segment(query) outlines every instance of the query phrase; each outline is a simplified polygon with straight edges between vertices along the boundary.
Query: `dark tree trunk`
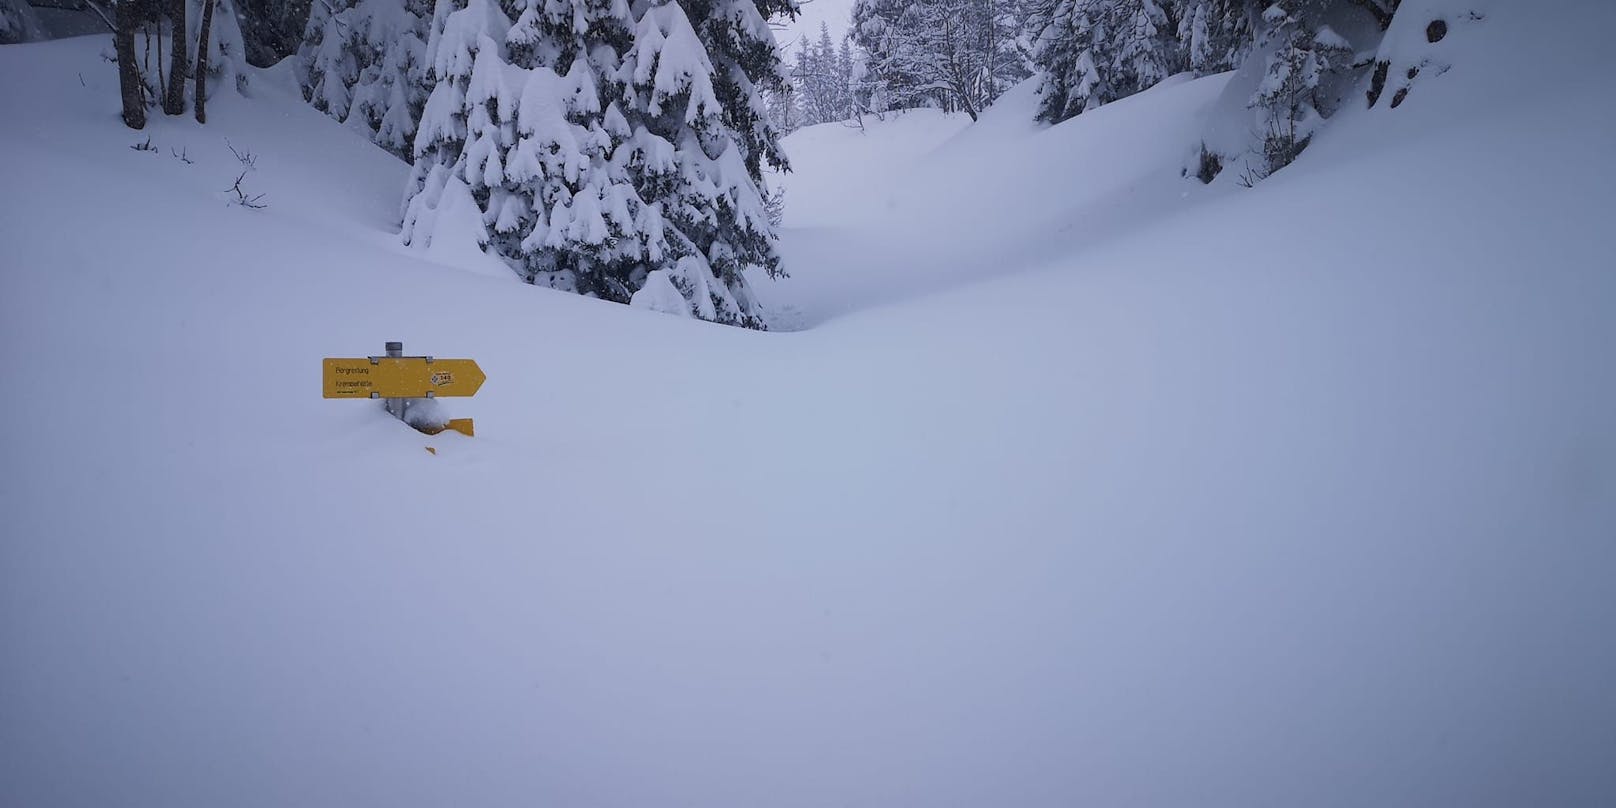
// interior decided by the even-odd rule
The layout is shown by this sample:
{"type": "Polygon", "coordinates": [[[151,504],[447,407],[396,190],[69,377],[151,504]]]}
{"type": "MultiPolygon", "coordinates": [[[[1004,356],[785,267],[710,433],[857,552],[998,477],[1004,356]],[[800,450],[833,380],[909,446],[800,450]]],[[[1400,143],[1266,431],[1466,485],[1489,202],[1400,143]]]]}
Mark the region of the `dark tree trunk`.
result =
{"type": "Polygon", "coordinates": [[[171,41],[171,62],[169,79],[163,104],[164,112],[169,115],[179,115],[184,113],[184,80],[187,68],[186,0],[168,0],[167,13],[170,19],[172,36],[171,41]]]}
{"type": "Polygon", "coordinates": [[[139,12],[135,0],[118,0],[115,10],[115,20],[114,43],[118,66],[123,110],[122,117],[127,126],[135,130],[143,129],[146,121],[143,86],[136,57],[134,38],[136,28],[140,25],[139,12]]]}
{"type": "Polygon", "coordinates": [[[194,100],[196,121],[200,124],[205,124],[205,99],[206,89],[205,85],[208,68],[208,59],[209,37],[214,0],[203,0],[202,18],[199,29],[198,47],[195,71],[194,100]]]}

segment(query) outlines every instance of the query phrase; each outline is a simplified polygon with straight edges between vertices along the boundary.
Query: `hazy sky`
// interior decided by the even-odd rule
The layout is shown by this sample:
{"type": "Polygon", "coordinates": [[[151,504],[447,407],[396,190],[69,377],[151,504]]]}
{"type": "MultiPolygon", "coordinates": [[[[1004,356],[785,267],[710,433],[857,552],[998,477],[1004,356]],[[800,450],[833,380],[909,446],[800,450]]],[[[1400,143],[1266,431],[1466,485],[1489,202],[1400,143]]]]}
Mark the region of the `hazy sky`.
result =
{"type": "Polygon", "coordinates": [[[796,43],[805,35],[811,42],[817,38],[821,22],[828,24],[832,39],[838,43],[846,31],[854,0],[802,0],[802,12],[796,21],[784,26],[776,25],[776,40],[788,50],[788,57],[796,52],[796,43]]]}

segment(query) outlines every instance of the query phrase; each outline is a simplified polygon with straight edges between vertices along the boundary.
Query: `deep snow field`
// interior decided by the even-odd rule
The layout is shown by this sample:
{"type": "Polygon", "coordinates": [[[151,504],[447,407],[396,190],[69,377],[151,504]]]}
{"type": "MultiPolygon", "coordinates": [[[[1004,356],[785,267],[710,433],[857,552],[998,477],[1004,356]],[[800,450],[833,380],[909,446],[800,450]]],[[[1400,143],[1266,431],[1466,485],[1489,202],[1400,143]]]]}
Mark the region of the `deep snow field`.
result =
{"type": "Polygon", "coordinates": [[[300,102],[283,68],[253,74],[250,98],[217,97],[207,127],[154,115],[149,153],[117,120],[116,76],[104,37],[0,47],[0,367],[10,382],[0,486],[0,806],[1027,806],[1616,805],[1616,264],[1606,243],[1616,211],[1616,95],[1601,26],[1494,0],[1485,23],[1454,31],[1455,68],[1422,84],[1400,110],[1344,110],[1299,162],[1252,189],[1179,177],[1224,77],[1172,82],[1052,128],[1033,125],[1030,89],[1015,91],[975,124],[926,112],[791,135],[784,245],[790,280],[757,283],[781,329],[747,332],[527,287],[471,256],[414,252],[395,237],[405,166],[300,102]],[[415,353],[476,358],[489,381],[449,413],[476,419],[478,437],[418,435],[370,403],[319,398],[320,358],[377,354],[388,339],[415,353]],[[240,170],[225,142],[257,156],[245,183],[269,208],[230,206],[224,193],[240,170]]]}

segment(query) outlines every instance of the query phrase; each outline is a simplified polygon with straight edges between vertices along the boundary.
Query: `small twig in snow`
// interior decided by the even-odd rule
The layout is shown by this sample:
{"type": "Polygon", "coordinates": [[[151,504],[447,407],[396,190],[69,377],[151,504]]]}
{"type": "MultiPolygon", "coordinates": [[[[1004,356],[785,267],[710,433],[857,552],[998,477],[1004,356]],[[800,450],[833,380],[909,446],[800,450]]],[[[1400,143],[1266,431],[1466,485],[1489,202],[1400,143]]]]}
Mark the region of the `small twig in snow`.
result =
{"type": "Polygon", "coordinates": [[[266,194],[249,195],[240,187],[248,171],[244,170],[236,179],[232,187],[226,192],[232,192],[237,196],[231,203],[253,209],[263,209],[269,206],[262,201],[266,194]]]}
{"type": "Polygon", "coordinates": [[[230,142],[226,138],[227,147],[241,164],[249,169],[255,169],[257,156],[249,151],[244,150],[240,151],[236,150],[230,142]]]}

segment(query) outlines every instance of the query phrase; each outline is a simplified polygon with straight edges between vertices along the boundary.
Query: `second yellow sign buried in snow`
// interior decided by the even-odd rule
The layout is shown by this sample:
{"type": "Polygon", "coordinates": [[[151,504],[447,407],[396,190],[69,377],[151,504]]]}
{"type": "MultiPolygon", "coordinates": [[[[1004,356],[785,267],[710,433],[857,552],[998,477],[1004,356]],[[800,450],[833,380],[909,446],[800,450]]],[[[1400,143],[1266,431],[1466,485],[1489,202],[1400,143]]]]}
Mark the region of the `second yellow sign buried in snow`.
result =
{"type": "Polygon", "coordinates": [[[425,357],[363,357],[359,358],[327,358],[323,360],[323,398],[416,398],[456,396],[467,397],[475,395],[486,377],[474,360],[425,357]]]}

